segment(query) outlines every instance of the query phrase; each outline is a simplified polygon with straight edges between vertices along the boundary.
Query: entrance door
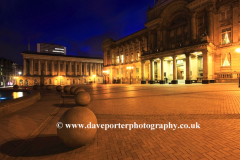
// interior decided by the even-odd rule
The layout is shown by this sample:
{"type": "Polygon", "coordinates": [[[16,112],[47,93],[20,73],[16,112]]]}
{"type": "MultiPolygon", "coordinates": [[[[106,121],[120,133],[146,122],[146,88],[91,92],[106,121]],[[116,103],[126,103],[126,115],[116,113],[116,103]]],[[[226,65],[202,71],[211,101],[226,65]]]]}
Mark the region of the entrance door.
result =
{"type": "Polygon", "coordinates": [[[54,85],[58,85],[58,81],[59,80],[55,79],[54,85]]]}
{"type": "Polygon", "coordinates": [[[177,66],[177,79],[179,80],[183,80],[184,78],[184,70],[183,66],[177,66]]]}

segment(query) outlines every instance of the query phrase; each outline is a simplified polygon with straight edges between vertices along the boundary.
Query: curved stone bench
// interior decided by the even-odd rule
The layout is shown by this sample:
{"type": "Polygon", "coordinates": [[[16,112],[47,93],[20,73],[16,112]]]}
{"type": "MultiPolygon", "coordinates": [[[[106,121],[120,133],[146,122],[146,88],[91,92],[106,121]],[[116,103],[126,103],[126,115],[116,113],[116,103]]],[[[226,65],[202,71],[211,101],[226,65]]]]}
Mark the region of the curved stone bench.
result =
{"type": "Polygon", "coordinates": [[[5,91],[22,92],[32,92],[26,95],[26,96],[14,99],[4,101],[0,102],[0,117],[11,113],[21,109],[29,106],[33,104],[41,98],[40,92],[35,90],[30,90],[32,91],[20,89],[0,89],[0,91],[5,91]]]}

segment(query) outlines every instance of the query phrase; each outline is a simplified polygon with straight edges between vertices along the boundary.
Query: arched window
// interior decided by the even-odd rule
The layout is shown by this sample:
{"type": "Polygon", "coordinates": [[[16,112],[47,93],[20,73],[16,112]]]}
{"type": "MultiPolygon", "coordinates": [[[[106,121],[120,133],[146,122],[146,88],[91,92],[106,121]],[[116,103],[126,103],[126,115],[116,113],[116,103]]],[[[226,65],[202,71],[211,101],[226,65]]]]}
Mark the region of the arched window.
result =
{"type": "Polygon", "coordinates": [[[29,84],[29,81],[27,80],[25,80],[26,86],[30,85],[29,84]]]}
{"type": "Polygon", "coordinates": [[[230,53],[226,53],[221,55],[222,58],[221,59],[223,68],[225,66],[231,66],[231,54],[230,53]]]}
{"type": "Polygon", "coordinates": [[[185,14],[181,13],[181,14],[175,16],[170,22],[168,32],[168,39],[170,43],[170,46],[168,47],[173,48],[180,47],[186,43],[186,39],[187,40],[189,39],[188,18],[185,14]]]}

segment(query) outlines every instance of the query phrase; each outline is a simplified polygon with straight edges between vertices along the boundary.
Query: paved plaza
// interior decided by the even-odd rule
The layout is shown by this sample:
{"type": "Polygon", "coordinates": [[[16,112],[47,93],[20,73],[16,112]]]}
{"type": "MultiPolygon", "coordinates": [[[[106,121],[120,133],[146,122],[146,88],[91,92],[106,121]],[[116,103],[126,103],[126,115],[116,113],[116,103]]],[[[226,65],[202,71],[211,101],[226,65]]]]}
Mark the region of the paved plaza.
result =
{"type": "Polygon", "coordinates": [[[200,128],[190,129],[157,129],[153,130],[149,129],[108,129],[107,131],[99,128],[94,140],[85,146],[75,149],[67,147],[58,140],[56,124],[63,113],[68,109],[76,106],[73,97],[62,98],[55,90],[49,91],[42,89],[40,90],[42,98],[34,104],[28,107],[0,118],[0,159],[84,159],[146,159],[174,159],[178,160],[185,159],[223,159],[236,160],[240,159],[240,89],[237,84],[221,84],[217,83],[208,85],[198,84],[193,84],[189,85],[181,84],[174,85],[170,84],[163,85],[157,84],[152,85],[148,84],[144,85],[81,85],[91,96],[91,101],[88,106],[96,115],[99,124],[131,124],[135,123],[140,124],[178,124],[200,124],[200,128]]]}

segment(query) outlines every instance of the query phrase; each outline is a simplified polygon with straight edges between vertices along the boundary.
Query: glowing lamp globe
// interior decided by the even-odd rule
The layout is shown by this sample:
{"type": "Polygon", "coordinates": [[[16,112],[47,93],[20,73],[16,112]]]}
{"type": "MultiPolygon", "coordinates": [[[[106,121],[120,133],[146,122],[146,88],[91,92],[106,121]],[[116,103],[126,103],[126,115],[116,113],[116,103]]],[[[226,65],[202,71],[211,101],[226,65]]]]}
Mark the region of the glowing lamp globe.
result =
{"type": "Polygon", "coordinates": [[[237,48],[236,51],[238,53],[240,53],[240,48],[237,48]]]}

